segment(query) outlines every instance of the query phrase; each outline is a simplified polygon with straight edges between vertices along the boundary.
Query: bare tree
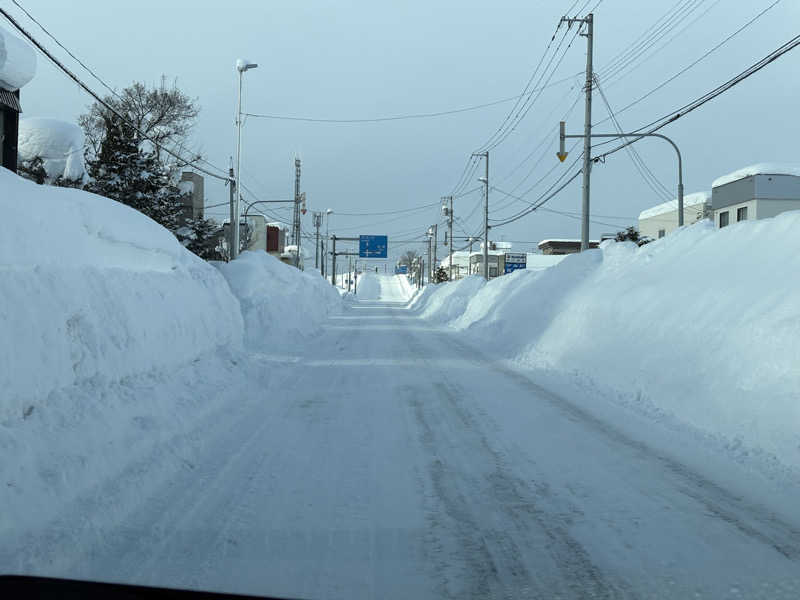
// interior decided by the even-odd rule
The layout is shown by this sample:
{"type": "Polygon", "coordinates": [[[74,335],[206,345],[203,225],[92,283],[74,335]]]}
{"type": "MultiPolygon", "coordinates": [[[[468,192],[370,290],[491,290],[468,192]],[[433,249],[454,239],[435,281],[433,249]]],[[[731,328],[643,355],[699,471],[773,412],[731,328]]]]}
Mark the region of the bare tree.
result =
{"type": "MultiPolygon", "coordinates": [[[[197,100],[189,97],[177,88],[177,79],[169,87],[166,82],[166,77],[162,76],[159,87],[148,87],[145,83],[135,82],[115,96],[105,96],[104,101],[134,125],[137,145],[141,149],[146,148],[155,152],[157,159],[161,157],[160,147],[150,144],[139,132],[143,133],[160,144],[172,145],[184,143],[192,128],[199,111],[197,100]]],[[[96,156],[106,135],[106,126],[113,112],[95,101],[89,108],[88,112],[79,117],[79,124],[83,128],[88,148],[89,159],[96,156]]]]}
{"type": "Polygon", "coordinates": [[[408,250],[400,257],[399,262],[400,265],[406,265],[410,266],[414,264],[417,259],[419,255],[415,250],[408,250]]]}

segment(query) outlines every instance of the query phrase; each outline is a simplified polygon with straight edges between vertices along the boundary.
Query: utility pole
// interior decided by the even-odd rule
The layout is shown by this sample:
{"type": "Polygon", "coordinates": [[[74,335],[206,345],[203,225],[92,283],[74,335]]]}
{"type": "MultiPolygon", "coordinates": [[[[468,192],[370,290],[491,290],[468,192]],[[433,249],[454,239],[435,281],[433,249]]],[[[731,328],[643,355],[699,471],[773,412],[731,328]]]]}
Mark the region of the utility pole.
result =
{"type": "Polygon", "coordinates": [[[236,185],[236,181],[234,177],[234,171],[232,163],[229,170],[230,211],[229,230],[228,234],[229,252],[229,260],[235,259],[238,255],[238,244],[234,236],[235,212],[236,208],[235,203],[236,185]],[[236,253],[234,250],[236,247],[236,253]]]}
{"type": "Polygon", "coordinates": [[[488,254],[489,242],[488,238],[489,234],[489,226],[488,222],[489,208],[489,151],[473,154],[473,156],[482,156],[485,160],[485,176],[478,180],[484,183],[484,235],[483,258],[483,273],[484,277],[488,282],[489,278],[488,254]]]}
{"type": "Polygon", "coordinates": [[[319,269],[320,241],[320,229],[322,222],[322,212],[313,212],[313,225],[316,230],[315,259],[315,268],[319,269]]]}
{"type": "Polygon", "coordinates": [[[431,267],[431,256],[432,252],[431,247],[432,227],[427,230],[428,242],[428,269],[429,271],[428,276],[429,282],[432,278],[431,267]]]}
{"type": "Polygon", "coordinates": [[[453,254],[454,250],[453,239],[453,221],[454,217],[453,212],[453,195],[449,196],[446,196],[441,199],[447,203],[449,200],[449,207],[445,205],[443,208],[446,216],[448,216],[449,236],[449,269],[448,280],[453,281],[453,254]]]}
{"type": "Polygon", "coordinates": [[[593,72],[593,14],[589,13],[585,18],[572,18],[562,17],[560,23],[566,22],[570,27],[574,23],[586,24],[587,28],[586,33],[580,35],[587,37],[587,58],[585,92],[586,96],[585,105],[585,113],[583,169],[582,210],[581,245],[581,251],[586,251],[589,247],[590,188],[591,160],[591,119],[593,72]]]}
{"type": "Polygon", "coordinates": [[[438,223],[433,226],[433,259],[431,267],[432,269],[432,281],[434,277],[436,269],[437,259],[438,234],[438,223]]]}
{"type": "Polygon", "coordinates": [[[336,238],[335,233],[332,238],[332,253],[331,284],[336,287],[336,273],[337,275],[336,266],[336,238]]]}
{"type": "Polygon", "coordinates": [[[295,266],[299,268],[300,244],[300,211],[301,197],[300,188],[301,166],[301,162],[299,158],[295,158],[295,198],[293,220],[293,226],[292,239],[293,243],[296,247],[295,266]]]}

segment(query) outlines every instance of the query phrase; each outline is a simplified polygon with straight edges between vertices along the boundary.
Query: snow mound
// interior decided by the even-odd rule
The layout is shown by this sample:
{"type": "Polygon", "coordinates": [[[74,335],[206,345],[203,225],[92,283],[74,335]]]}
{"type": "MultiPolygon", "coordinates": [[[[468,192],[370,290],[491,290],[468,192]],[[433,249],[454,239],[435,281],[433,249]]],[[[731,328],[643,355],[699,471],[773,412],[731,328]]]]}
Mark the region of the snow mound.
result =
{"type": "Polygon", "coordinates": [[[381,300],[381,284],[379,279],[374,273],[366,272],[359,275],[357,281],[357,291],[356,293],[358,300],[365,301],[381,300]]]}
{"type": "Polygon", "coordinates": [[[292,341],[295,335],[307,337],[318,332],[324,320],[330,315],[339,312],[342,307],[342,299],[338,292],[316,272],[306,273],[295,268],[262,251],[248,251],[240,254],[239,258],[229,263],[215,263],[239,301],[245,328],[245,342],[249,347],[261,349],[279,349],[292,341]]]}
{"type": "Polygon", "coordinates": [[[425,314],[473,337],[499,356],[530,366],[582,377],[603,389],[615,391],[620,401],[652,415],[668,415],[686,426],[721,441],[741,454],[771,456],[794,468],[800,467],[800,403],[797,399],[800,379],[800,284],[791,274],[800,271],[800,210],[769,219],[742,222],[719,230],[706,221],[678,230],[672,235],[639,248],[634,243],[607,243],[600,249],[569,256],[556,266],[540,272],[517,271],[480,287],[469,302],[452,303],[449,311],[435,310],[459,293],[452,285],[428,286],[434,290],[418,301],[425,314]]]}
{"type": "Polygon", "coordinates": [[[24,408],[56,390],[87,381],[112,381],[155,369],[171,369],[221,345],[241,344],[242,324],[237,302],[217,270],[184,249],[172,234],[142,214],[112,200],[75,189],[40,186],[0,168],[0,254],[0,385],[4,400],[0,407],[0,421],[21,415],[24,408]]]}
{"type": "Polygon", "coordinates": [[[44,168],[48,176],[54,179],[60,175],[68,179],[82,179],[85,173],[84,156],[84,136],[80,127],[76,124],[49,118],[26,118],[19,121],[19,142],[18,149],[20,159],[28,161],[38,157],[42,159],[44,168]]]}
{"type": "Polygon", "coordinates": [[[35,77],[37,61],[35,52],[27,43],[12,35],[0,27],[0,88],[12,91],[17,91],[31,81],[35,77]]]}
{"type": "Polygon", "coordinates": [[[436,289],[427,300],[421,310],[421,316],[436,322],[448,322],[463,313],[472,298],[485,284],[483,277],[478,275],[473,275],[456,281],[428,286],[436,289]]]}
{"type": "Polygon", "coordinates": [[[742,168],[714,180],[712,184],[712,189],[744,178],[756,175],[787,175],[800,176],[800,165],[783,163],[768,163],[759,163],[742,168]]]}

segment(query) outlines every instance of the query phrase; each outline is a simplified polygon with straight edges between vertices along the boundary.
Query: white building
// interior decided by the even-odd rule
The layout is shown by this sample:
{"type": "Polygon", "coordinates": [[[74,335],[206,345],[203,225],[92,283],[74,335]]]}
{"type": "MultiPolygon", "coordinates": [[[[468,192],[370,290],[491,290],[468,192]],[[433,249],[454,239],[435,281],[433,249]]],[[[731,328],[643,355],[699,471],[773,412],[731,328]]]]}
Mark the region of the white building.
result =
{"type": "Polygon", "coordinates": [[[768,163],[760,163],[743,168],[715,180],[712,185],[712,206],[714,222],[719,228],[735,222],[773,217],[785,211],[800,209],[800,166],[768,163]]]}
{"type": "MultiPolygon", "coordinates": [[[[678,200],[674,199],[658,205],[641,212],[638,219],[640,236],[658,239],[678,228],[678,200]]],[[[703,191],[690,194],[684,196],[684,224],[688,225],[703,219],[710,214],[711,208],[712,192],[703,191]]]]}

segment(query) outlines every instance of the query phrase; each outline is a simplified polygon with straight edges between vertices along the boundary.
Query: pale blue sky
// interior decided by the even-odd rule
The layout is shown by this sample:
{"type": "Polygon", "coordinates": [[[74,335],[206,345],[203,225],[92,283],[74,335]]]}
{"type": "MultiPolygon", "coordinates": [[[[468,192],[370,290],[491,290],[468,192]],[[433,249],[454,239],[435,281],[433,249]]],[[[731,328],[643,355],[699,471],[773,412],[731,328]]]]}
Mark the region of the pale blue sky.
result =
{"type": "MultiPolygon", "coordinates": [[[[121,88],[136,80],[156,83],[163,73],[198,100],[202,109],[192,141],[213,163],[226,168],[235,146],[236,57],[246,57],[261,65],[246,75],[246,109],[255,112],[327,118],[357,118],[445,110],[513,96],[521,91],[570,1],[473,1],[206,2],[175,0],[155,2],[20,0],[37,18],[111,85],[121,88]]],[[[512,105],[504,104],[482,110],[434,119],[358,125],[319,124],[249,119],[245,125],[243,179],[261,198],[290,197],[295,152],[303,158],[303,184],[312,210],[334,209],[338,213],[383,212],[435,202],[453,188],[467,158],[500,124],[512,105]]],[[[751,163],[766,161],[800,162],[797,149],[798,51],[794,51],[719,98],[662,131],[676,140],[684,154],[686,193],[708,188],[715,177],[751,163]]],[[[795,1],[784,0],[746,31],[690,71],[619,117],[624,127],[632,130],[707,92],[795,35],[800,12],[795,1]]],[[[585,40],[578,37],[553,77],[577,76],[545,91],[513,135],[491,153],[491,180],[498,188],[522,192],[554,166],[558,139],[548,133],[580,93],[580,74],[585,64],[585,40]],[[510,176],[506,174],[543,140],[544,159],[539,163],[529,160],[510,176]]],[[[624,106],[700,56],[769,4],[773,0],[682,0],[697,10],[655,48],[686,27],[675,40],[618,81],[607,79],[606,92],[613,107],[624,106]]],[[[644,183],[626,154],[622,151],[593,169],[593,212],[605,223],[632,224],[640,211],[661,201],[644,183]]],[[[599,72],[677,2],[604,0],[595,11],[595,71],[599,72]]],[[[76,119],[90,100],[42,57],[37,78],[22,92],[25,115],[76,119]]],[[[345,235],[386,233],[398,239],[410,239],[441,218],[438,207],[397,217],[334,217],[331,229],[345,235]]],[[[541,211],[494,232],[491,238],[534,242],[551,237],[578,237],[579,220],[541,211]]],[[[663,141],[644,141],[636,145],[644,160],[670,190],[675,188],[675,157],[663,141]]],[[[456,213],[470,232],[480,226],[479,194],[457,200],[456,213]]],[[[580,178],[547,205],[551,209],[577,213],[580,209],[580,178]]],[[[9,0],[2,4],[61,57],[65,57],[9,0]]],[[[502,217],[525,207],[493,192],[491,201],[502,217]]],[[[220,184],[206,183],[208,205],[225,201],[228,193],[220,184]]],[[[582,99],[568,119],[568,130],[578,133],[583,125],[582,99]]],[[[96,91],[103,89],[68,58],[64,58],[96,91]]],[[[599,97],[594,98],[595,122],[608,115],[599,97]]],[[[613,226],[592,225],[593,237],[613,230],[613,226]]],[[[555,173],[529,194],[532,200],[554,179],[555,173]]],[[[309,214],[303,227],[312,228],[309,214]]]]}

